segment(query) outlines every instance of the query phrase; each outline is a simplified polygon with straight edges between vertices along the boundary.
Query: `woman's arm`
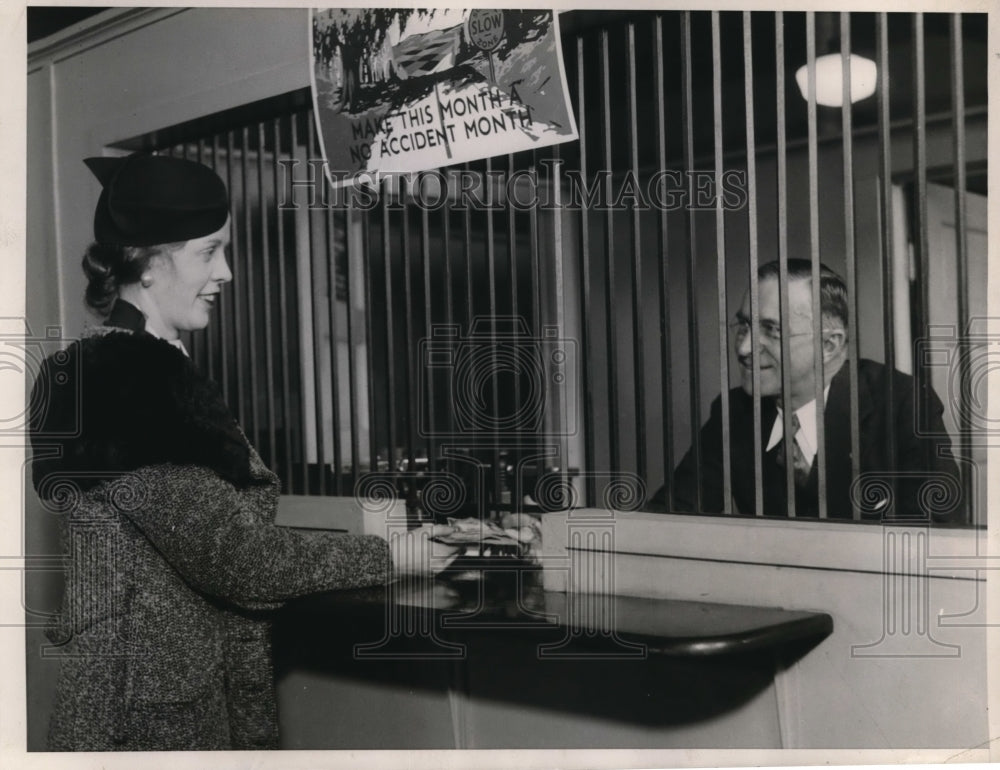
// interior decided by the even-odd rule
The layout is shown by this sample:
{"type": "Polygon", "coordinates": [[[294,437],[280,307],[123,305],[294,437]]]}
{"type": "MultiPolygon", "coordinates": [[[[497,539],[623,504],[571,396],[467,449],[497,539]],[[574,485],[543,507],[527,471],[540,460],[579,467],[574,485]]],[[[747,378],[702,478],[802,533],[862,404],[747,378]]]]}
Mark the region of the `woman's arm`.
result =
{"type": "Polygon", "coordinates": [[[161,465],[143,467],[130,476],[138,486],[131,499],[143,502],[132,509],[118,511],[138,527],[164,557],[192,586],[206,593],[254,610],[279,606],[284,600],[315,591],[366,586],[385,583],[393,571],[388,544],[381,537],[299,532],[273,525],[273,512],[256,509],[272,505],[270,494],[260,489],[239,490],[211,470],[198,466],[161,465]]]}

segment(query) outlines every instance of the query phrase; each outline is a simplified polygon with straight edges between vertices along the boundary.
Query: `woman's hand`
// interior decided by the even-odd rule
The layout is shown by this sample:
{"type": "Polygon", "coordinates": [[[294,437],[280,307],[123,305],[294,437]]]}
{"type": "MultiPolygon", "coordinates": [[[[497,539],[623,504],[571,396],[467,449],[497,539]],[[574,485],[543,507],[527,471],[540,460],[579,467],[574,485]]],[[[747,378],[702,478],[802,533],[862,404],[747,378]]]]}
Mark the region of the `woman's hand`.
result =
{"type": "Polygon", "coordinates": [[[435,575],[447,568],[464,548],[434,542],[430,538],[439,533],[434,529],[443,525],[426,524],[418,528],[410,530],[390,533],[389,538],[390,551],[396,575],[435,575]]]}

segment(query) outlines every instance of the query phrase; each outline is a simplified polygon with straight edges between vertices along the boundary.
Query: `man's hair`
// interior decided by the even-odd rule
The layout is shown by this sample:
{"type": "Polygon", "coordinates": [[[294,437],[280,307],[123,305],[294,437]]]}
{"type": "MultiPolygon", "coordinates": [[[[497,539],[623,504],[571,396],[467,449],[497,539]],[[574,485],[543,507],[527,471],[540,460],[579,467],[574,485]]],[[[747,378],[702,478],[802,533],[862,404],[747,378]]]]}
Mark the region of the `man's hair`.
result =
{"type": "MultiPolygon", "coordinates": [[[[821,314],[825,317],[838,320],[846,331],[848,329],[847,286],[837,273],[821,263],[819,272],[820,282],[821,314]]],[[[813,275],[811,261],[803,259],[787,259],[788,280],[811,280],[813,275]]],[[[758,269],[758,278],[780,278],[779,262],[775,260],[761,265],[758,269]]]]}

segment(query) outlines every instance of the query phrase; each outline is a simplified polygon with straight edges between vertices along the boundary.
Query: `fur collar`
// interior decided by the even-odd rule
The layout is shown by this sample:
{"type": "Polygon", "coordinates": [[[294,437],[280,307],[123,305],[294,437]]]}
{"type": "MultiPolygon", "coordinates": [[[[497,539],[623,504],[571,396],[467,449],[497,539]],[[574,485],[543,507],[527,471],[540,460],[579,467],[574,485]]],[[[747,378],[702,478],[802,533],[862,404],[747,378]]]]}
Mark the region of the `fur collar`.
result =
{"type": "Polygon", "coordinates": [[[55,478],[70,479],[83,490],[143,466],[166,463],[203,465],[242,489],[251,483],[250,447],[215,383],[200,373],[186,356],[169,343],[144,332],[105,327],[45,361],[32,394],[33,482],[44,500],[55,478]]]}

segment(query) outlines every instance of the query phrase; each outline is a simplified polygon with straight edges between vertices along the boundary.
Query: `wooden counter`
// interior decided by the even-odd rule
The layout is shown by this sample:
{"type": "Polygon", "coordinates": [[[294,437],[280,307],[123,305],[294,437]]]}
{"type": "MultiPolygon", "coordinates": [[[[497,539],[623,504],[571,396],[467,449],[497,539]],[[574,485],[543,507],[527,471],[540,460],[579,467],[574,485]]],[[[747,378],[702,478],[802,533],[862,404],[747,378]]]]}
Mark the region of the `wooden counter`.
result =
{"type": "Polygon", "coordinates": [[[773,746],[778,741],[773,694],[773,672],[806,652],[832,631],[832,619],[826,613],[680,601],[543,592],[536,570],[497,567],[476,580],[415,580],[372,589],[321,594],[294,601],[283,611],[276,627],[276,653],[285,745],[296,748],[370,748],[539,747],[720,745],[773,746]],[[362,712],[378,722],[379,729],[365,728],[362,712]]]}

